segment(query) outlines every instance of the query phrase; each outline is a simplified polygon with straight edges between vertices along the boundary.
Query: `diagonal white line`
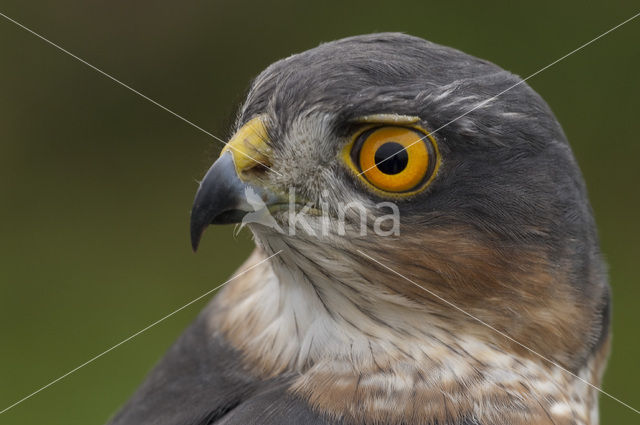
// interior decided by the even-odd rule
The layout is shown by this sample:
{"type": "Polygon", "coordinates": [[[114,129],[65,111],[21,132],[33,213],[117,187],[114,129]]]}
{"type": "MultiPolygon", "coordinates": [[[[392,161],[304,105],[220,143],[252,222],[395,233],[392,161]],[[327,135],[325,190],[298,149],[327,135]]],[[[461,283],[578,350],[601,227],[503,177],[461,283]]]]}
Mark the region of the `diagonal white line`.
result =
{"type": "MultiPolygon", "coordinates": [[[[170,109],[166,107],[123,82],[67,50],[17,21],[0,12],[0,16],[11,22],[35,36],[94,70],[132,92],[148,101],[179,119],[209,136],[226,145],[228,143],[201,127],[170,109]]],[[[281,176],[282,174],[254,158],[230,145],[230,148],[281,176]]]]}
{"type": "Polygon", "coordinates": [[[282,252],[282,250],[277,252],[235,275],[223,283],[196,298],[161,318],[123,340],[97,355],[50,382],[28,395],[17,401],[0,411],[0,415],[27,400],[82,368],[86,366],[110,352],[155,326],[179,312],[212,293],[223,286],[246,273],[261,264],[269,260],[282,252]]]}
{"type": "MultiPolygon", "coordinates": [[[[504,90],[493,96],[481,102],[461,115],[443,125],[432,132],[428,134],[432,135],[443,129],[474,111],[499,97],[505,93],[520,85],[544,71],[562,61],[577,52],[590,45],[596,41],[614,31],[631,21],[640,16],[640,12],[606,31],[589,41],[583,44],[528,76],[504,90]]],[[[386,158],[376,163],[358,174],[358,176],[363,174],[382,163],[390,159],[401,152],[407,149],[411,146],[424,140],[428,135],[427,135],[410,144],[386,158]]]]}
{"type": "Polygon", "coordinates": [[[445,303],[449,306],[457,310],[476,321],[492,330],[542,359],[574,377],[591,387],[638,414],[640,414],[640,411],[584,379],[551,360],[534,350],[516,340],[507,334],[503,332],[459,307],[455,304],[443,298],[437,294],[398,272],[358,249],[357,251],[362,255],[421,289],[445,303]]]}

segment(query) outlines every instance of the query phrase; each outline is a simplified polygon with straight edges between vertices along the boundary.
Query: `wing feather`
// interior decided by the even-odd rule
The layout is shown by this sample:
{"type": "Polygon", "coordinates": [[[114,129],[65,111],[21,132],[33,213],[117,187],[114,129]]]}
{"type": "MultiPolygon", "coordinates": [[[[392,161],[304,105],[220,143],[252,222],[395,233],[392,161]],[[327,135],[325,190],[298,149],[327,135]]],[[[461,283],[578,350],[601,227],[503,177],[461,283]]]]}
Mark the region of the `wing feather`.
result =
{"type": "Polygon", "coordinates": [[[183,333],[149,374],[144,382],[122,409],[110,420],[109,425],[139,425],[143,424],[166,425],[204,425],[223,424],[227,425],[274,424],[330,424],[313,412],[305,402],[290,395],[286,390],[289,379],[282,377],[275,380],[259,380],[249,375],[238,362],[240,356],[219,336],[213,335],[206,324],[207,312],[206,308],[191,326],[183,333]]]}

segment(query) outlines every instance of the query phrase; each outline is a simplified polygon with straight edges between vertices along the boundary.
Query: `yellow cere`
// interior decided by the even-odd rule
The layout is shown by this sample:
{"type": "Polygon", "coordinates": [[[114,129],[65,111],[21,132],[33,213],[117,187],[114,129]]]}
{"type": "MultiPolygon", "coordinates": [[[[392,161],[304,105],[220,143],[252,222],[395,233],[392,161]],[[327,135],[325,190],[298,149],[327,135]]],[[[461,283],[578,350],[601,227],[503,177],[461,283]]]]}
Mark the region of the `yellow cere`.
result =
{"type": "Polygon", "coordinates": [[[250,120],[237,131],[221,152],[221,156],[229,150],[232,154],[237,174],[242,180],[242,171],[247,170],[261,164],[264,166],[269,166],[269,157],[270,153],[268,133],[264,121],[264,117],[258,116],[250,120]]]}

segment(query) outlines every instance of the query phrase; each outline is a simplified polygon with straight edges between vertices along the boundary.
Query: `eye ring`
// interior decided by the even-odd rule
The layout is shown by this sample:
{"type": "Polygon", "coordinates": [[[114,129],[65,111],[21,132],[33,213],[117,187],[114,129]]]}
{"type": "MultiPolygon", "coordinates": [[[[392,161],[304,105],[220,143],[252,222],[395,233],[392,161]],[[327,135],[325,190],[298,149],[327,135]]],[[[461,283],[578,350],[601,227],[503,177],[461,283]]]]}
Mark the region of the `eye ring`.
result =
{"type": "Polygon", "coordinates": [[[426,188],[434,177],[440,162],[439,154],[435,140],[429,133],[420,127],[416,126],[411,127],[386,125],[368,127],[356,134],[351,143],[346,146],[343,152],[344,159],[361,180],[365,181],[372,189],[387,196],[406,196],[414,194],[426,188]]]}

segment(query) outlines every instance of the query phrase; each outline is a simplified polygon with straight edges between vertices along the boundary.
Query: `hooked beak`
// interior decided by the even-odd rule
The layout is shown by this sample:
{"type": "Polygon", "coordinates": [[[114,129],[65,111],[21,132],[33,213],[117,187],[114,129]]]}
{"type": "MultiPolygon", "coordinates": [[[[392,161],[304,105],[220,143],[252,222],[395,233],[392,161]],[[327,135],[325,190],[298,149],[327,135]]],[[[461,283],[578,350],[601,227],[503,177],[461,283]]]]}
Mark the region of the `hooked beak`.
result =
{"type": "Polygon", "coordinates": [[[197,250],[202,235],[208,224],[220,224],[239,223],[248,211],[244,197],[245,184],[237,177],[231,153],[226,151],[210,168],[201,182],[196,194],[191,212],[190,224],[191,242],[193,250],[197,250]]]}
{"type": "Polygon", "coordinates": [[[209,169],[201,182],[196,194],[191,212],[190,225],[190,232],[192,248],[196,251],[203,233],[209,224],[221,224],[240,223],[245,215],[254,210],[247,200],[247,189],[251,189],[255,193],[259,194],[266,202],[272,201],[274,195],[266,189],[252,185],[245,176],[246,171],[256,166],[268,164],[269,149],[267,144],[268,136],[261,116],[251,120],[241,128],[227,144],[219,157],[209,169]]]}

